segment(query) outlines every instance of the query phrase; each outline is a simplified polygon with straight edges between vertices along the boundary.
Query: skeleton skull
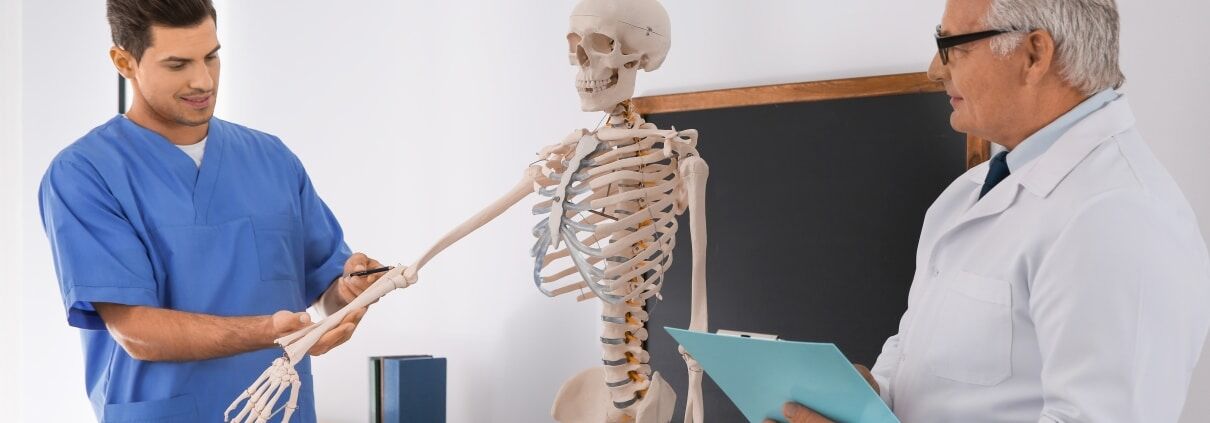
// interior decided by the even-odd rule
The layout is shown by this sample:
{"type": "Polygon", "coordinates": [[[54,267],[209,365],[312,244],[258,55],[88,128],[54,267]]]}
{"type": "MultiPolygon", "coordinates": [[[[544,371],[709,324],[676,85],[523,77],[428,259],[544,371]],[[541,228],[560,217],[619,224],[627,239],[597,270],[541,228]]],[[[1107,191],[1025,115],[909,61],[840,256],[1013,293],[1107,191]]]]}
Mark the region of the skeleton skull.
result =
{"type": "Polygon", "coordinates": [[[580,97],[583,111],[610,111],[618,104],[633,97],[637,70],[654,71],[660,67],[670,48],[670,21],[667,13],[657,0],[582,0],[575,8],[571,16],[571,28],[567,36],[570,64],[579,67],[576,86],[580,97]]]}

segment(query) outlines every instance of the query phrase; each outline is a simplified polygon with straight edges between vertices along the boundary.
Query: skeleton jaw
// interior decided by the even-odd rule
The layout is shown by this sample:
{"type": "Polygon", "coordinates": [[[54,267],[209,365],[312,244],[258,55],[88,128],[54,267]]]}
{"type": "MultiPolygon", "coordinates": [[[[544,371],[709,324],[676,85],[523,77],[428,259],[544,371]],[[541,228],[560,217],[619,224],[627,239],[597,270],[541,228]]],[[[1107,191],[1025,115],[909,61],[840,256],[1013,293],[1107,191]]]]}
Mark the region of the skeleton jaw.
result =
{"type": "Polygon", "coordinates": [[[577,79],[577,88],[579,93],[583,94],[585,93],[590,94],[603,91],[613,87],[617,84],[619,78],[615,71],[612,76],[606,79],[599,79],[595,80],[587,79],[577,79]]]}
{"type": "Polygon", "coordinates": [[[594,72],[590,69],[583,69],[577,77],[576,83],[577,93],[581,100],[581,110],[587,112],[610,112],[619,104],[633,97],[637,75],[637,69],[627,69],[624,65],[623,67],[594,72]]]}

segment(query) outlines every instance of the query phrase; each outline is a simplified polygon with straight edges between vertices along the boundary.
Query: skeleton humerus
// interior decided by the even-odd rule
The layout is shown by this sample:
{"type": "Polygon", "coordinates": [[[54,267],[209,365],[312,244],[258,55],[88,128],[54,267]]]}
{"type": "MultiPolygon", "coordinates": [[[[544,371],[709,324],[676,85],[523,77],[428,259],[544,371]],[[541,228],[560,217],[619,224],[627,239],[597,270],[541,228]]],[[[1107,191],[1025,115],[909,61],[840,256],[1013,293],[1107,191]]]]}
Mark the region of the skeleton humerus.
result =
{"type": "MultiPolygon", "coordinates": [[[[541,149],[537,164],[530,166],[511,191],[445,235],[410,266],[396,266],[344,308],[309,327],[276,340],[286,351],[226,410],[225,419],[243,402],[235,421],[264,422],[275,413],[274,408],[286,391],[290,391],[282,422],[288,421],[296,406],[300,382],[293,368],[312,346],[350,312],[365,307],[390,292],[416,283],[419,270],[439,253],[535,192],[546,198],[532,210],[543,217],[532,232],[537,239],[530,252],[535,257],[534,281],[540,291],[551,297],[578,291],[578,300],[601,299],[603,366],[586,369],[563,384],[552,408],[552,416],[561,423],[633,422],[669,423],[677,395],[649,365],[649,354],[641,345],[647,338],[645,302],[658,295],[676,243],[677,215],[689,210],[693,262],[690,330],[707,330],[705,274],[706,230],[704,204],[708,167],[696,150],[697,131],[662,130],[642,120],[629,106],[637,70],[657,70],[669,50],[670,24],[666,13],[656,0],[582,0],[573,11],[568,39],[570,61],[580,68],[576,83],[584,111],[608,111],[608,124],[596,131],[577,130],[561,142],[541,149]]],[[[702,422],[701,368],[682,348],[690,376],[685,422],[702,422]]]]}

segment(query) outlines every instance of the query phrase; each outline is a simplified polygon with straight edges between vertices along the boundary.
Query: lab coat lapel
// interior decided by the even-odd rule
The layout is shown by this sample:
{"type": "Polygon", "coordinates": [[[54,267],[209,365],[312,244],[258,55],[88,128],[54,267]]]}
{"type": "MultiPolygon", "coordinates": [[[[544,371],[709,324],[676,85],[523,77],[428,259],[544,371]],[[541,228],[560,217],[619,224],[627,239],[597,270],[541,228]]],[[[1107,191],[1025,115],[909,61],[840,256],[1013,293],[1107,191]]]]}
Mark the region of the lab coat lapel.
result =
{"type": "MultiPolygon", "coordinates": [[[[944,244],[946,237],[970,223],[986,218],[997,216],[1009,208],[1017,199],[1020,192],[1020,177],[1016,175],[1010,175],[1001,182],[981,199],[977,197],[983,184],[982,179],[971,185],[968,201],[977,201],[955,219],[943,226],[933,248],[935,253],[937,246],[944,244]]],[[[972,178],[977,175],[981,178],[987,173],[985,172],[970,175],[972,178]]]]}
{"type": "Polygon", "coordinates": [[[209,127],[205,149],[201,166],[199,170],[193,193],[193,199],[195,210],[195,224],[205,224],[208,220],[208,214],[219,175],[222,169],[223,157],[228,143],[227,137],[231,134],[219,119],[212,118],[209,127]]]}
{"type": "MultiPolygon", "coordinates": [[[[935,258],[940,246],[948,244],[947,238],[968,224],[982,219],[1000,215],[1016,202],[1023,195],[1030,194],[1043,198],[1047,197],[1064,178],[1086,157],[1106,140],[1133,127],[1135,120],[1128,104],[1123,96],[1086,118],[1060,137],[1050,149],[1032,162],[1005,179],[994,189],[955,219],[942,227],[929,255],[931,263],[935,258]]],[[[970,173],[966,176],[971,183],[967,199],[975,199],[983,184],[987,166],[983,164],[984,171],[970,173]]],[[[949,207],[962,207],[966,204],[950,204],[949,207]]],[[[1015,228],[1011,230],[1028,230],[1028,228],[1015,228]]]]}

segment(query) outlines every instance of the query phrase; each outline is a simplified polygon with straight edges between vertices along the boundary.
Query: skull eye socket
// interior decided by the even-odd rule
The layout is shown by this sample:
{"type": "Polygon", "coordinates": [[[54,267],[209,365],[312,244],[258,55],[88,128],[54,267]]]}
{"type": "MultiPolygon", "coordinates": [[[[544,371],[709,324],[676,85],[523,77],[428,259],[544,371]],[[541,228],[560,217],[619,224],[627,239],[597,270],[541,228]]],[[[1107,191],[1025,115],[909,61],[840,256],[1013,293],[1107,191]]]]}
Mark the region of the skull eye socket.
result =
{"type": "Polygon", "coordinates": [[[582,47],[581,48],[582,37],[576,33],[569,33],[567,37],[569,48],[569,52],[570,64],[575,65],[586,66],[588,63],[588,58],[586,53],[582,47]]]}
{"type": "Polygon", "coordinates": [[[587,43],[588,47],[594,51],[594,52],[608,54],[613,52],[615,41],[610,37],[599,33],[595,33],[588,36],[587,43]]]}
{"type": "Polygon", "coordinates": [[[569,33],[567,36],[568,46],[569,50],[567,51],[570,53],[575,53],[579,46],[581,42],[582,38],[579,34],[573,33],[569,33]]]}

